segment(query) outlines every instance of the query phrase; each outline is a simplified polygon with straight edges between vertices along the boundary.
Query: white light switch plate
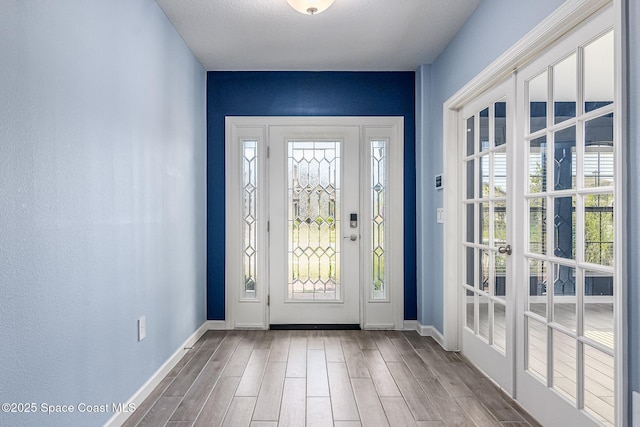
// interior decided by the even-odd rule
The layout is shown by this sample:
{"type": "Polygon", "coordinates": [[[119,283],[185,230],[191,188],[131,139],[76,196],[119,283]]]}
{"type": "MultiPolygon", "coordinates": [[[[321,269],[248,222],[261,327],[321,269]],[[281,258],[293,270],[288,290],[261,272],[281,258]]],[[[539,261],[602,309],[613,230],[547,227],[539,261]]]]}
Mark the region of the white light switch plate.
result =
{"type": "Polygon", "coordinates": [[[146,336],[146,316],[141,316],[138,320],[138,341],[142,341],[146,336]]]}
{"type": "Polygon", "coordinates": [[[437,223],[444,223],[444,209],[442,208],[437,208],[437,223]]]}

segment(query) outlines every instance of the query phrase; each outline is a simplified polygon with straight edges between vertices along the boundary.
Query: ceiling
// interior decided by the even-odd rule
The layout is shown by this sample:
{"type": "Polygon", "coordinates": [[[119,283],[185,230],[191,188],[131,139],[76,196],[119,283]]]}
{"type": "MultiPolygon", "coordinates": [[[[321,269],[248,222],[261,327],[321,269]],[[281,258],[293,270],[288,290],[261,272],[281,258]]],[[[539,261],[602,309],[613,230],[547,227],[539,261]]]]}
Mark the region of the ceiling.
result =
{"type": "Polygon", "coordinates": [[[422,64],[433,62],[476,8],[481,0],[336,0],[328,10],[314,16],[301,14],[292,9],[285,0],[156,0],[174,26],[199,60],[207,70],[244,71],[289,71],[296,70],[319,71],[414,71],[422,64]]]}

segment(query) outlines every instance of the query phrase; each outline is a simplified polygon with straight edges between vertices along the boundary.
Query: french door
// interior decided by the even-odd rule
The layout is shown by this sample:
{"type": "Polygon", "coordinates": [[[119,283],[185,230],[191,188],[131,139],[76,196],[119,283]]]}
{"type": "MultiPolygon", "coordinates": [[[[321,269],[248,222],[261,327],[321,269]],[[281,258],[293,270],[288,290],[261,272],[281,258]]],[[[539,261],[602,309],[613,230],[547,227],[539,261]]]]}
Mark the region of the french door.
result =
{"type": "Polygon", "coordinates": [[[404,156],[403,119],[398,117],[229,117],[226,121],[226,320],[228,328],[267,328],[271,325],[309,324],[314,325],[349,324],[371,329],[403,329],[404,258],[403,161],[404,156]]]}
{"type": "Polygon", "coordinates": [[[518,359],[518,399],[545,425],[616,425],[615,349],[617,344],[615,323],[617,282],[614,272],[617,257],[615,248],[620,231],[614,227],[615,209],[617,141],[615,135],[615,93],[613,12],[610,7],[576,30],[543,55],[519,71],[518,80],[520,155],[518,161],[523,196],[519,198],[519,212],[526,230],[519,246],[521,298],[517,324],[520,331],[518,347],[523,351],[518,359]]]}
{"type": "Polygon", "coordinates": [[[619,153],[616,86],[613,9],[610,5],[593,15],[536,58],[518,69],[509,79],[467,103],[458,111],[458,164],[463,177],[459,199],[462,219],[460,248],[465,267],[458,283],[462,325],[461,347],[464,354],[518,400],[544,426],[596,426],[621,424],[620,359],[620,319],[618,265],[621,231],[617,201],[620,194],[619,153]]]}
{"type": "Polygon", "coordinates": [[[461,206],[464,217],[463,243],[464,275],[461,289],[463,318],[462,351],[512,395],[514,389],[513,376],[514,359],[513,354],[513,265],[511,255],[513,238],[512,203],[512,143],[514,106],[513,97],[513,80],[509,79],[481,97],[470,103],[461,111],[460,134],[464,135],[462,143],[463,156],[462,165],[465,189],[461,206]]]}

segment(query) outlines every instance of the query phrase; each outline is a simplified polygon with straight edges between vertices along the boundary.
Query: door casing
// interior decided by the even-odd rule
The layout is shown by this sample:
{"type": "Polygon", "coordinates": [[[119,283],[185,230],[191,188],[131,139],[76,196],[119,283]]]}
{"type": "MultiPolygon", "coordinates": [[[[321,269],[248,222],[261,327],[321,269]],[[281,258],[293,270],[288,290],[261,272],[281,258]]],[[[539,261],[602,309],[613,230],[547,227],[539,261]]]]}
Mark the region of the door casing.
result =
{"type": "MultiPolygon", "coordinates": [[[[387,235],[390,258],[386,267],[389,286],[388,299],[373,301],[366,285],[369,275],[367,262],[360,262],[359,305],[359,324],[364,329],[403,329],[404,323],[404,117],[314,117],[241,117],[227,116],[225,120],[225,224],[226,231],[225,246],[225,325],[227,329],[269,329],[269,284],[264,278],[269,277],[267,255],[269,234],[267,228],[268,197],[264,193],[258,196],[259,211],[264,219],[258,223],[258,250],[265,254],[258,263],[258,275],[263,278],[263,284],[257,287],[255,298],[249,299],[243,298],[239,291],[242,282],[241,257],[240,245],[242,237],[241,221],[242,207],[240,192],[241,173],[239,147],[242,138],[250,138],[258,142],[258,155],[261,159],[258,174],[264,188],[268,188],[268,144],[271,126],[355,126],[359,127],[361,152],[366,143],[373,138],[385,138],[389,143],[389,160],[387,174],[391,190],[388,195],[389,217],[389,228],[387,235]]],[[[363,153],[361,155],[361,195],[367,181],[369,168],[363,166],[363,153]]],[[[361,197],[360,215],[363,220],[368,198],[361,197]]],[[[367,240],[362,232],[361,254],[365,253],[367,240]]],[[[367,258],[361,255],[361,261],[367,258]]]]}

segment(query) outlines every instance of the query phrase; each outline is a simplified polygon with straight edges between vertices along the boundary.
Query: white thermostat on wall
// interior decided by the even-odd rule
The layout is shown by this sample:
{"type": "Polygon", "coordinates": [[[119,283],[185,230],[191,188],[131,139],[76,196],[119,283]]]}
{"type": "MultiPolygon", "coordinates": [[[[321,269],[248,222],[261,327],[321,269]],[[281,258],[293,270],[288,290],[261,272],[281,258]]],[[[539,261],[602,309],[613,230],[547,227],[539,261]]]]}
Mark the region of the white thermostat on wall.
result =
{"type": "Polygon", "coordinates": [[[435,189],[437,190],[441,190],[443,187],[442,174],[439,174],[435,176],[435,189]]]}

